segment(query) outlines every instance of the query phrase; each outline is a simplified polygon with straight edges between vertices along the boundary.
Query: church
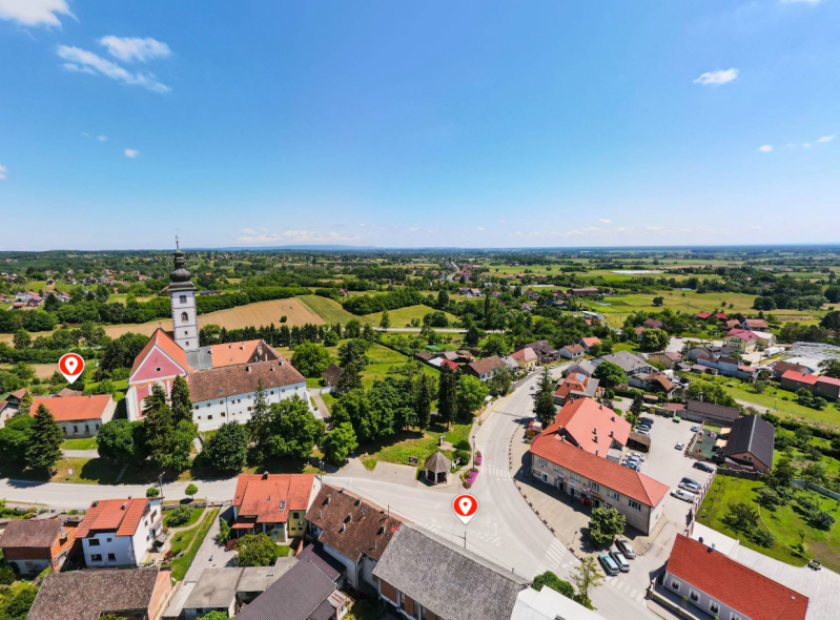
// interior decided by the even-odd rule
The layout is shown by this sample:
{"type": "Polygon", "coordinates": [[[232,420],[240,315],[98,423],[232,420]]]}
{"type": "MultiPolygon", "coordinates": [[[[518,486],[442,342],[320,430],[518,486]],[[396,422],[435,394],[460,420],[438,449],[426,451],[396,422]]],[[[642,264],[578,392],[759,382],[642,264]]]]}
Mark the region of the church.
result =
{"type": "Polygon", "coordinates": [[[185,253],[178,247],[174,253],[174,269],[171,273],[168,290],[171,300],[173,331],[156,330],[134,362],[129,378],[129,386],[126,396],[128,420],[143,420],[143,402],[155,385],[161,385],[169,396],[176,376],[184,377],[189,387],[193,408],[193,420],[202,432],[218,429],[225,422],[245,423],[250,418],[255,394],[261,379],[269,404],[297,395],[305,401],[315,416],[321,418],[319,411],[311,404],[304,377],[281,355],[262,339],[205,346],[200,345],[195,286],[185,265],[185,253]]]}

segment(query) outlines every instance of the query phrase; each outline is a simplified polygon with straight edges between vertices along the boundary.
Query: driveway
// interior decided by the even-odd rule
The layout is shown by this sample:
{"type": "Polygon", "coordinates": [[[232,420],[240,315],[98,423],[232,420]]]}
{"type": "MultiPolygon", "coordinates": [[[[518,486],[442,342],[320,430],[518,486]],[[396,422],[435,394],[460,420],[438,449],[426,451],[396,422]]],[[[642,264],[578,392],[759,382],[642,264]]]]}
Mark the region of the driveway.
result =
{"type": "MultiPolygon", "coordinates": [[[[228,550],[217,542],[220,526],[218,515],[216,515],[212,524],[184,579],[186,583],[197,581],[206,568],[220,568],[233,566],[236,552],[228,550]]],[[[229,520],[233,517],[233,509],[229,507],[223,510],[229,520]]]]}

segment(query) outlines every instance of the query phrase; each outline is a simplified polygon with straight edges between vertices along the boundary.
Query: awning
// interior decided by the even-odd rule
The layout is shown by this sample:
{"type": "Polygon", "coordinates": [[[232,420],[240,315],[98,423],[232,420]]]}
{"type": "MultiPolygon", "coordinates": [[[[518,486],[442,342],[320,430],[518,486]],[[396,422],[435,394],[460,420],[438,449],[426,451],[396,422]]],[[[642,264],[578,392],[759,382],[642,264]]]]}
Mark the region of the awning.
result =
{"type": "Polygon", "coordinates": [[[236,522],[230,527],[233,529],[251,529],[255,527],[256,523],[254,522],[236,522]]]}

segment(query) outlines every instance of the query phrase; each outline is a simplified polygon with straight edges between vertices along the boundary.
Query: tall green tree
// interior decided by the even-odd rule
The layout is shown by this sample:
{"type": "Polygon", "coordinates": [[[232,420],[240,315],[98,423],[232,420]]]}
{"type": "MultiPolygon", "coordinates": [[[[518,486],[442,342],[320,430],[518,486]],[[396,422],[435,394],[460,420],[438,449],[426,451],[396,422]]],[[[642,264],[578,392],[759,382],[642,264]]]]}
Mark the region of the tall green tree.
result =
{"type": "Polygon", "coordinates": [[[332,431],[327,435],[324,446],[325,457],[327,461],[335,465],[339,466],[343,464],[349,454],[353,452],[358,446],[358,442],[352,426],[349,422],[345,422],[334,427],[332,431]]]}
{"type": "Polygon", "coordinates": [[[416,379],[416,391],[414,403],[417,420],[417,425],[421,430],[425,430],[429,427],[431,419],[431,410],[433,397],[432,392],[432,387],[433,379],[424,373],[420,373],[416,379]]]}
{"type": "Polygon", "coordinates": [[[444,309],[449,306],[450,299],[447,290],[440,290],[438,294],[437,304],[440,309],[444,309]]]}
{"type": "Polygon", "coordinates": [[[548,587],[560,593],[568,598],[573,599],[575,594],[573,586],[568,582],[561,580],[554,572],[549,571],[536,576],[533,581],[532,589],[539,591],[544,587],[548,587]]]}
{"type": "Polygon", "coordinates": [[[246,424],[246,431],[251,442],[255,444],[254,452],[256,457],[261,460],[268,455],[268,444],[270,440],[270,429],[271,421],[269,404],[265,391],[265,385],[260,378],[254,397],[254,401],[250,418],[246,424]]]}
{"type": "Polygon", "coordinates": [[[244,536],[238,540],[237,547],[238,552],[237,559],[237,564],[242,567],[257,566],[269,566],[273,565],[277,557],[278,553],[277,545],[270,536],[264,533],[254,535],[248,535],[244,536]]]}
{"type": "Polygon", "coordinates": [[[577,602],[590,609],[594,609],[589,595],[591,590],[603,584],[605,577],[598,567],[596,560],[593,556],[587,556],[582,559],[580,564],[574,568],[574,572],[571,578],[577,589],[578,593],[576,597],[577,602]]]}
{"type": "Polygon", "coordinates": [[[554,421],[556,414],[556,410],[553,397],[553,387],[548,370],[549,369],[545,368],[540,383],[539,388],[534,397],[534,412],[535,416],[544,429],[554,421]]]}
{"type": "Polygon", "coordinates": [[[464,339],[464,343],[469,347],[477,347],[480,341],[482,333],[474,324],[469,327],[466,333],[464,339]]]}
{"type": "Polygon", "coordinates": [[[272,436],[270,446],[270,451],[273,456],[290,456],[298,458],[306,458],[312,455],[314,447],[324,434],[326,429],[325,423],[321,420],[316,418],[310,410],[306,401],[295,395],[291,399],[287,398],[271,406],[271,426],[272,436]]]}
{"type": "Polygon", "coordinates": [[[458,377],[454,369],[445,364],[441,370],[438,386],[438,412],[441,420],[446,423],[448,428],[457,415],[458,411],[458,377]]]}
{"type": "Polygon", "coordinates": [[[595,369],[593,376],[599,380],[601,385],[605,388],[612,388],[619,384],[626,383],[627,377],[622,368],[615,363],[604,361],[599,364],[595,369]]]}
{"type": "Polygon", "coordinates": [[[206,462],[215,469],[230,472],[238,472],[245,466],[247,459],[247,452],[248,438],[244,427],[236,422],[228,422],[221,425],[217,432],[208,440],[203,452],[206,462]]]}
{"type": "Polygon", "coordinates": [[[301,344],[296,347],[291,360],[291,365],[306,377],[313,378],[317,378],[321,376],[330,364],[331,360],[330,354],[325,347],[308,341],[301,344]]]}
{"type": "Polygon", "coordinates": [[[596,546],[602,546],[612,542],[618,536],[624,533],[626,526],[626,517],[613,508],[609,508],[598,507],[592,509],[589,528],[589,537],[596,546]]]}
{"type": "Polygon", "coordinates": [[[340,396],[352,390],[358,389],[362,389],[362,380],[360,372],[361,368],[359,363],[355,361],[344,367],[338,382],[333,391],[336,396],[340,396]]]}
{"type": "Polygon", "coordinates": [[[23,329],[18,329],[14,334],[13,338],[13,342],[15,349],[20,350],[28,348],[31,346],[31,336],[27,331],[23,329]]]}
{"type": "Polygon", "coordinates": [[[482,407],[489,391],[488,386],[477,378],[472,376],[462,375],[458,380],[457,396],[458,400],[458,410],[460,420],[467,422],[471,421],[474,413],[482,407]]]}
{"type": "Polygon", "coordinates": [[[64,438],[61,428],[45,405],[40,404],[34,417],[35,421],[32,427],[26,454],[26,463],[30,469],[44,468],[50,473],[54,466],[62,457],[61,444],[64,438]]]}
{"type": "Polygon", "coordinates": [[[181,376],[177,376],[173,383],[171,394],[171,405],[174,421],[176,426],[182,419],[192,423],[193,419],[192,414],[193,408],[193,404],[191,400],[189,387],[185,379],[181,376]]]}
{"type": "Polygon", "coordinates": [[[388,330],[391,326],[391,322],[390,317],[387,310],[383,310],[380,322],[379,327],[388,330]]]}
{"type": "Polygon", "coordinates": [[[160,385],[155,385],[151,395],[144,400],[144,409],[146,429],[146,447],[150,458],[157,467],[165,467],[172,449],[175,426],[173,413],[166,401],[166,395],[164,390],[160,385]]]}
{"type": "Polygon", "coordinates": [[[122,463],[138,463],[144,460],[147,455],[145,449],[145,435],[146,427],[144,421],[130,422],[125,419],[115,419],[102,425],[97,436],[97,449],[100,457],[122,463]]]}

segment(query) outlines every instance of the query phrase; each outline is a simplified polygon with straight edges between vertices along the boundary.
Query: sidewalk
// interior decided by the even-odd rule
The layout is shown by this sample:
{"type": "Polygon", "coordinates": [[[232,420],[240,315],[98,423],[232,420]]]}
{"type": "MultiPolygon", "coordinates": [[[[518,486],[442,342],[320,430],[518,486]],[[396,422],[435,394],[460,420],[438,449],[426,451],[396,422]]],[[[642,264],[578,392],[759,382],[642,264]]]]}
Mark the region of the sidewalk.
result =
{"type": "MultiPolygon", "coordinates": [[[[218,544],[216,540],[220,529],[219,514],[223,514],[225,510],[232,513],[232,508],[224,509],[214,517],[214,521],[209,530],[185,576],[185,583],[194,582],[198,580],[205,568],[220,568],[234,565],[235,551],[229,551],[223,546],[218,544]]],[[[204,518],[210,518],[209,514],[204,518]]]]}

